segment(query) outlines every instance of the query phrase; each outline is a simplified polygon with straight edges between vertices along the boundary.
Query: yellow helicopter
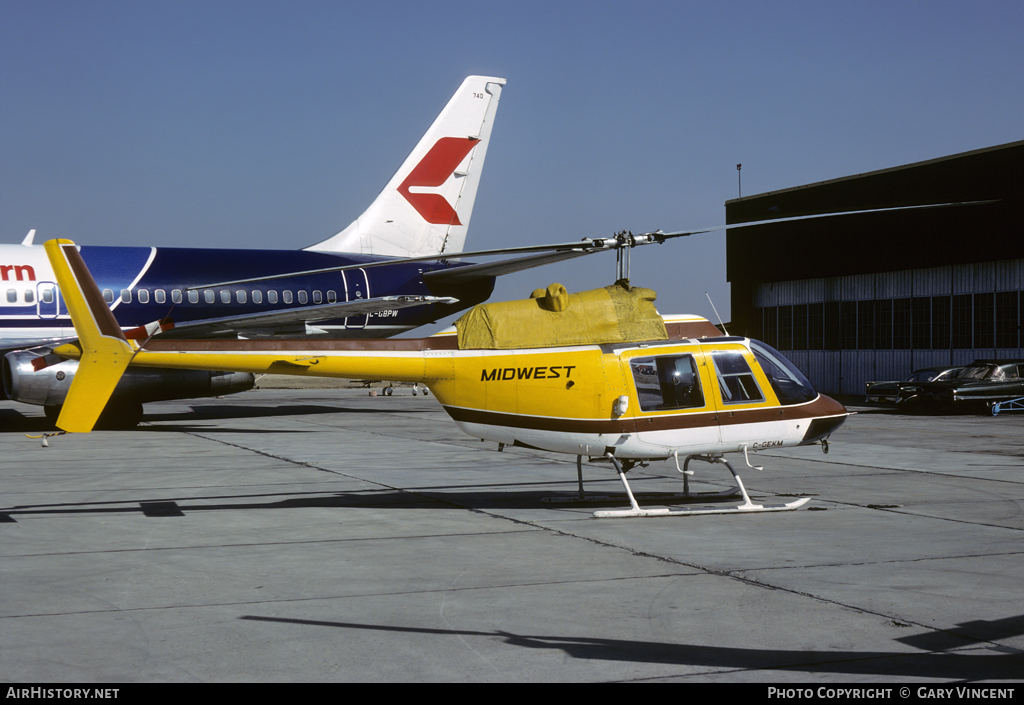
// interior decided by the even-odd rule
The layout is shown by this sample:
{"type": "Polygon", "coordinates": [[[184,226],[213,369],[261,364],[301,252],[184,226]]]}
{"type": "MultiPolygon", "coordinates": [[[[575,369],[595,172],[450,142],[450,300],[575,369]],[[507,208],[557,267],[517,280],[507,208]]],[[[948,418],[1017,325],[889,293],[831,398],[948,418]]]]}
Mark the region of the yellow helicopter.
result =
{"type": "Polygon", "coordinates": [[[613,464],[629,498],[630,509],[594,512],[598,518],[794,510],[809,501],[805,498],[782,504],[754,504],[725,453],[743,453],[750,468],[749,451],[820,443],[827,453],[827,438],[849,415],[840,403],[816,392],[804,376],[780,353],[756,340],[724,335],[706,319],[695,316],[664,319],[655,308],[653,290],[630,286],[625,278],[606,288],[571,294],[558,284],[534,292],[530,299],[477,305],[455,323],[455,332],[418,339],[332,340],[188,340],[149,336],[140,343],[121,332],[73,242],[53,239],[44,244],[79,338],[38,359],[41,367],[61,359],[80,359],[79,369],[56,424],[68,433],[91,431],[124,370],[130,365],[184,369],[210,369],[309,376],[386,379],[426,385],[461,429],[469,435],[498,443],[576,455],[582,496],[582,457],[605,458],[613,464]],[[737,488],[721,494],[743,496],[739,505],[686,508],[641,508],[625,475],[636,463],[673,458],[684,479],[684,496],[688,496],[689,462],[698,460],[725,465],[735,478],[737,488]]]}

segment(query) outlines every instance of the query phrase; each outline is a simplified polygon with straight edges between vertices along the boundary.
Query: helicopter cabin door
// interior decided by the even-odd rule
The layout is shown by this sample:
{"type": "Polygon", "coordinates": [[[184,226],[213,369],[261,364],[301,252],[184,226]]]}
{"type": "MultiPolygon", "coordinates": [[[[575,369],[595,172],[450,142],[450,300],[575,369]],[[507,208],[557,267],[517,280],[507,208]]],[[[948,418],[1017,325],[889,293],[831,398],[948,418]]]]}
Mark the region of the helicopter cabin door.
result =
{"type": "Polygon", "coordinates": [[[651,350],[632,351],[627,363],[637,394],[638,409],[635,416],[637,437],[641,444],[650,448],[653,455],[670,455],[675,452],[682,454],[712,452],[717,449],[720,439],[716,408],[711,396],[710,379],[700,351],[685,352],[678,350],[653,355],[651,350]]]}
{"type": "Polygon", "coordinates": [[[736,344],[726,346],[702,345],[713,385],[711,392],[718,412],[723,452],[740,451],[745,445],[750,451],[781,445],[786,435],[786,426],[782,407],[776,402],[770,385],[755,357],[745,346],[736,344]]]}

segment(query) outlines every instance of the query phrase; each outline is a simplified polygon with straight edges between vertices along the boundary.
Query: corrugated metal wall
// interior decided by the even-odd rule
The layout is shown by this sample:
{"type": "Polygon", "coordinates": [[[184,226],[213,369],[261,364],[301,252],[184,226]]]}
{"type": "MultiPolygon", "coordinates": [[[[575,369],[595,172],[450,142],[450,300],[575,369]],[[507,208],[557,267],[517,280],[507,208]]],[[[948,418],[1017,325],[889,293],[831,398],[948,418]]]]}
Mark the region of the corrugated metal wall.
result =
{"type": "MultiPolygon", "coordinates": [[[[778,308],[830,302],[860,302],[911,299],[921,302],[924,311],[931,311],[930,297],[942,297],[944,306],[949,307],[951,298],[958,295],[995,294],[999,292],[1024,292],[1024,259],[1007,260],[826,278],[819,278],[759,284],[753,289],[754,308],[765,312],[766,320],[777,321],[778,308]]],[[[806,374],[815,387],[828,394],[861,394],[867,381],[903,378],[915,369],[934,365],[965,364],[979,358],[1024,358],[1024,347],[1004,347],[964,348],[951,346],[959,339],[947,330],[950,346],[939,349],[851,349],[840,344],[838,349],[792,350],[784,341],[772,340],[778,331],[773,322],[761,331],[766,342],[779,348],[806,374]]],[[[1024,320],[1024,293],[1017,293],[1017,343],[1024,346],[1024,333],[1020,330],[1024,320]]],[[[966,324],[966,335],[984,339],[976,323],[966,324]]],[[[825,326],[850,325],[845,317],[857,315],[852,311],[843,314],[844,321],[827,320],[825,326]]],[[[838,335],[831,340],[849,341],[850,336],[838,335]]],[[[930,340],[932,327],[930,317],[926,329],[930,340]]],[[[998,340],[993,331],[989,336],[998,340]]]]}

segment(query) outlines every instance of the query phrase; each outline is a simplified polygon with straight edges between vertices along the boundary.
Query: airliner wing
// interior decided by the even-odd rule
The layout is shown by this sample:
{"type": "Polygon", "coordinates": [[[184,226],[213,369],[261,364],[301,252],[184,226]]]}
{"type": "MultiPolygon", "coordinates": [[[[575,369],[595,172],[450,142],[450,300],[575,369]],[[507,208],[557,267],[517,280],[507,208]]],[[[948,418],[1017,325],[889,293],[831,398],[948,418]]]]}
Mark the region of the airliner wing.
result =
{"type": "Polygon", "coordinates": [[[422,276],[425,282],[429,284],[461,284],[480,279],[487,279],[586,255],[600,250],[592,250],[574,249],[554,252],[549,252],[508,260],[479,264],[475,264],[425,272],[422,276]]]}
{"type": "Polygon", "coordinates": [[[415,295],[380,297],[278,310],[254,314],[247,314],[192,321],[180,324],[160,334],[160,337],[184,337],[193,338],[209,336],[219,336],[250,333],[258,329],[268,329],[258,331],[263,335],[304,327],[306,323],[372,314],[385,310],[394,310],[430,304],[449,304],[458,303],[456,298],[415,295]]]}

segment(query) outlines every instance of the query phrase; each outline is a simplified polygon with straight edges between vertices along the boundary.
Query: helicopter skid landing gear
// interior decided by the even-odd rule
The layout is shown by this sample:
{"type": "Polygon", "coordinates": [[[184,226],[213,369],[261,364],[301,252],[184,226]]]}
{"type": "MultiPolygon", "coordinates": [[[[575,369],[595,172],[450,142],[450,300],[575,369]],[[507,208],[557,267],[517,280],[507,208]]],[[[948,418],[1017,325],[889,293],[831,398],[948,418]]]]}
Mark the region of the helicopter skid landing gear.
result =
{"type": "MultiPolygon", "coordinates": [[[[582,467],[583,455],[577,455],[576,460],[578,483],[578,491],[574,493],[566,493],[542,498],[540,501],[545,504],[575,504],[586,503],[590,504],[605,503],[622,495],[594,494],[588,494],[584,491],[582,467]]],[[[641,498],[652,498],[655,494],[660,501],[687,501],[730,496],[739,494],[739,489],[735,488],[721,492],[709,492],[691,493],[684,479],[684,493],[656,493],[652,495],[642,494],[641,498]]],[[[590,458],[591,462],[599,459],[590,458]]],[[[624,470],[628,471],[628,465],[624,470]]]]}
{"type": "Polygon", "coordinates": [[[722,456],[708,455],[690,455],[686,457],[682,468],[679,469],[678,454],[674,454],[677,470],[683,475],[684,487],[684,496],[687,498],[714,498],[735,496],[740,494],[744,491],[740,485],[730,489],[717,492],[711,492],[691,493],[689,486],[689,479],[694,473],[688,469],[689,464],[691,460],[699,460],[710,463],[720,463],[724,464],[729,468],[733,475],[738,481],[738,476],[728,462],[722,456]]]}
{"type": "Polygon", "coordinates": [[[565,504],[588,503],[607,502],[611,497],[607,495],[588,495],[584,491],[582,468],[583,455],[577,455],[576,460],[578,483],[578,493],[574,494],[565,494],[542,498],[540,502],[548,504],[565,504]]]}
{"type": "MultiPolygon", "coordinates": [[[[810,498],[804,498],[781,504],[753,504],[739,476],[728,461],[719,455],[699,456],[688,456],[684,462],[684,485],[687,475],[685,469],[691,458],[723,464],[729,469],[736,481],[744,501],[741,505],[726,507],[699,507],[683,509],[662,507],[646,509],[639,506],[630,488],[621,464],[611,453],[606,455],[614,465],[624,486],[631,505],[629,510],[611,510],[594,512],[594,516],[598,518],[648,517],[663,516],[678,516],[708,514],[753,513],[794,510],[808,502],[810,498]]],[[[736,488],[722,493],[714,493],[719,496],[735,494],[736,488]]]]}

